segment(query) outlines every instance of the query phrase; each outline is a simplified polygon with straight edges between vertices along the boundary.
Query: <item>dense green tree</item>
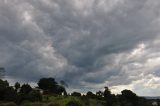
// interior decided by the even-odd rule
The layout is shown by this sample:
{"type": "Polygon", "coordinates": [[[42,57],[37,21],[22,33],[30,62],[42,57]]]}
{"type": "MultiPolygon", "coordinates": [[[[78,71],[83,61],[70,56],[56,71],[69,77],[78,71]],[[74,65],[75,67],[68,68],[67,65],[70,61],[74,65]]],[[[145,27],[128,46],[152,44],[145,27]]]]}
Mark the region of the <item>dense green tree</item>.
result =
{"type": "Polygon", "coordinates": [[[60,85],[56,82],[54,78],[43,78],[39,80],[38,85],[39,88],[44,89],[42,90],[49,92],[47,93],[51,93],[61,95],[63,93],[65,95],[67,95],[67,93],[64,87],[60,85]]]}
{"type": "Polygon", "coordinates": [[[105,87],[105,89],[104,93],[103,93],[105,98],[110,98],[111,94],[111,92],[108,87],[105,87]]]}
{"type": "Polygon", "coordinates": [[[4,96],[7,88],[9,87],[9,83],[6,81],[4,81],[0,79],[0,100],[4,100],[4,96]]]}
{"type": "Polygon", "coordinates": [[[97,93],[96,91],[96,99],[103,100],[104,99],[103,96],[103,92],[102,91],[98,91],[97,93]]]}
{"type": "Polygon", "coordinates": [[[15,90],[14,91],[13,87],[10,87],[8,82],[6,81],[4,81],[0,79],[0,101],[13,101],[17,103],[19,100],[19,96],[15,90]]]}
{"type": "Polygon", "coordinates": [[[32,89],[30,85],[28,84],[24,84],[21,86],[20,93],[22,94],[26,94],[30,93],[31,90],[32,92],[32,89]]]}
{"type": "Polygon", "coordinates": [[[57,88],[57,94],[61,95],[64,94],[62,95],[67,95],[67,93],[64,87],[59,85],[57,88]]]}
{"type": "Polygon", "coordinates": [[[118,100],[114,94],[111,94],[111,92],[108,87],[105,87],[105,90],[103,94],[104,94],[104,98],[106,102],[106,106],[115,106],[115,104],[118,105],[119,104],[118,100]]]}
{"type": "Polygon", "coordinates": [[[97,93],[96,91],[96,96],[102,97],[103,96],[103,92],[102,91],[98,91],[97,93]]]}
{"type": "Polygon", "coordinates": [[[18,94],[13,88],[14,87],[8,87],[5,89],[4,100],[7,101],[13,101],[17,103],[18,103],[20,98],[18,94]]]}
{"type": "Polygon", "coordinates": [[[121,91],[122,95],[120,97],[121,101],[121,105],[124,105],[129,104],[133,106],[138,106],[139,101],[138,103],[139,99],[138,96],[130,90],[125,90],[121,91]]]}
{"type": "Polygon", "coordinates": [[[16,91],[21,87],[20,84],[21,83],[16,82],[14,86],[16,90],[16,91]]]}
{"type": "Polygon", "coordinates": [[[57,94],[57,88],[58,84],[55,80],[54,78],[41,78],[38,83],[38,87],[41,89],[42,89],[46,92],[47,91],[49,93],[53,93],[57,94]]]}
{"type": "Polygon", "coordinates": [[[75,96],[80,97],[81,95],[82,94],[78,92],[74,92],[70,95],[73,96],[75,96]]]}
{"type": "Polygon", "coordinates": [[[28,94],[28,96],[29,100],[33,102],[38,101],[42,101],[42,96],[39,91],[33,90],[28,94]]]}
{"type": "Polygon", "coordinates": [[[142,97],[137,96],[135,93],[130,90],[126,90],[126,89],[122,91],[121,90],[121,95],[116,96],[119,98],[119,103],[120,101],[121,106],[153,106],[151,104],[152,102],[151,101],[146,99],[142,97]]]}
{"type": "Polygon", "coordinates": [[[96,95],[90,91],[88,91],[86,95],[88,98],[96,98],[96,95]]]}
{"type": "MultiPolygon", "coordinates": [[[[130,90],[123,90],[120,95],[116,95],[112,94],[108,87],[105,87],[105,88],[104,92],[98,91],[100,92],[96,92],[96,95],[93,93],[89,91],[90,92],[87,92],[86,96],[81,97],[81,93],[77,92],[74,92],[70,95],[80,97],[83,101],[87,100],[85,104],[87,106],[91,104],[87,104],[87,101],[89,100],[93,100],[98,99],[103,102],[103,106],[151,106],[151,105],[153,101],[145,99],[146,98],[139,97],[134,93],[130,90]],[[93,98],[95,99],[87,99],[89,98],[93,98]],[[104,104],[105,103],[107,104],[104,104]]],[[[9,83],[0,79],[0,101],[10,102],[21,103],[24,101],[32,101],[30,102],[40,101],[42,100],[42,96],[39,91],[35,89],[33,90],[31,86],[28,84],[24,84],[20,87],[20,84],[17,82],[14,87],[10,86],[9,87],[9,83]],[[20,92],[16,92],[18,88],[20,88],[20,92]],[[15,90],[14,88],[15,86],[15,90]]],[[[38,82],[39,88],[49,91],[49,94],[56,94],[61,95],[62,93],[65,95],[67,95],[67,93],[62,83],[60,85],[53,79],[55,78],[43,78],[38,82]]],[[[82,105],[78,103],[78,104],[74,101],[72,101],[68,103],[67,106],[77,106],[82,105]]]]}
{"type": "Polygon", "coordinates": [[[54,78],[43,78],[39,80],[38,84],[39,88],[43,89],[44,90],[51,90],[58,85],[57,84],[57,83],[54,78]]]}

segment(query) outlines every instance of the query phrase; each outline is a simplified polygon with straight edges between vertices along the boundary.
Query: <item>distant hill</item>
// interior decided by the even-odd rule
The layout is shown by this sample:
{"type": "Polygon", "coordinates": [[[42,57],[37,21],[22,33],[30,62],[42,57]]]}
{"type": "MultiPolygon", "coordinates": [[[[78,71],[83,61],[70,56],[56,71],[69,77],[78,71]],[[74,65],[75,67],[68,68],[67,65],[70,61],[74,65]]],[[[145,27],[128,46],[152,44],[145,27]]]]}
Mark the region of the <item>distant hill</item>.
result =
{"type": "Polygon", "coordinates": [[[144,98],[149,99],[160,99],[160,96],[144,96],[144,98]]]}

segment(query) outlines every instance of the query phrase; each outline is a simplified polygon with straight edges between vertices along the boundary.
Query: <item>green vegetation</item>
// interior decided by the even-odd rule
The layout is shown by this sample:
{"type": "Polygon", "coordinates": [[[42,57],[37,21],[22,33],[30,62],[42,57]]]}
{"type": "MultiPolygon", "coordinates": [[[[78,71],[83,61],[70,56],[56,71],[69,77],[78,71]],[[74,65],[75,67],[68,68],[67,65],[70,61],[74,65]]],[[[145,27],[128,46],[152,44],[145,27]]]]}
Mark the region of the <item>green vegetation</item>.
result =
{"type": "MultiPolygon", "coordinates": [[[[67,94],[67,93],[64,86],[62,85],[66,85],[64,81],[63,84],[59,84],[53,79],[55,78],[41,78],[38,83],[38,87],[34,88],[32,88],[29,84],[25,84],[21,85],[17,82],[14,87],[10,86],[8,82],[6,81],[0,80],[0,106],[152,106],[153,100],[148,100],[144,98],[140,97],[139,98],[136,94],[129,90],[124,90],[118,95],[112,94],[108,87],[107,88],[106,86],[104,91],[99,91],[95,94],[90,91],[87,92],[86,95],[82,95],[82,94],[78,92],[74,92],[70,94],[72,95],[67,94]]],[[[160,100],[156,100],[158,104],[160,100]]]]}
{"type": "Polygon", "coordinates": [[[94,99],[89,99],[88,97],[88,99],[81,97],[67,96],[63,97],[65,96],[48,96],[49,100],[44,102],[45,101],[41,102],[30,102],[28,101],[23,103],[22,106],[104,106],[105,102],[103,101],[98,100],[94,99]]]}

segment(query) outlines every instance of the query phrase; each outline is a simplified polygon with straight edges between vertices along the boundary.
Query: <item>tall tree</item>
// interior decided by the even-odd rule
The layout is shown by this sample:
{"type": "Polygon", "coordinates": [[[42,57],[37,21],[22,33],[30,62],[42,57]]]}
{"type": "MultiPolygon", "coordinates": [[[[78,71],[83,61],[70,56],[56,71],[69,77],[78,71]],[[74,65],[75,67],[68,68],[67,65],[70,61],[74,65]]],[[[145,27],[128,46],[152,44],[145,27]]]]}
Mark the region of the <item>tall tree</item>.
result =
{"type": "Polygon", "coordinates": [[[39,88],[43,89],[44,90],[48,90],[53,91],[54,89],[57,85],[57,83],[54,78],[43,78],[39,80],[38,84],[39,88]]]}
{"type": "Polygon", "coordinates": [[[67,93],[64,87],[59,85],[57,88],[57,94],[62,95],[67,95],[67,93]]]}
{"type": "Polygon", "coordinates": [[[78,92],[74,92],[70,95],[73,96],[75,96],[80,97],[81,95],[82,94],[78,92]]]}
{"type": "Polygon", "coordinates": [[[111,92],[108,87],[105,87],[105,90],[103,94],[104,94],[104,97],[106,102],[106,106],[114,106],[116,103],[116,106],[120,106],[118,105],[118,101],[115,95],[113,94],[111,94],[111,92]]]}
{"type": "Polygon", "coordinates": [[[9,87],[9,83],[6,81],[4,81],[0,79],[0,100],[3,100],[4,98],[5,93],[7,88],[9,87]]]}
{"type": "Polygon", "coordinates": [[[98,91],[97,93],[96,91],[96,96],[102,97],[103,96],[103,92],[102,91],[98,91]]]}
{"type": "Polygon", "coordinates": [[[111,92],[108,87],[105,87],[104,96],[107,100],[108,97],[109,99],[111,95],[111,92]]]}
{"type": "Polygon", "coordinates": [[[138,96],[130,90],[124,90],[120,93],[122,93],[121,97],[122,105],[128,103],[132,104],[134,106],[138,106],[139,102],[138,103],[139,99],[138,96]]]}
{"type": "Polygon", "coordinates": [[[95,94],[90,91],[88,91],[86,95],[88,98],[95,98],[97,96],[95,94]]]}
{"type": "Polygon", "coordinates": [[[16,90],[17,91],[20,87],[20,83],[16,82],[14,86],[16,90]]]}
{"type": "Polygon", "coordinates": [[[20,93],[25,94],[27,94],[31,92],[32,90],[31,86],[28,84],[23,84],[21,87],[20,93]]]}
{"type": "Polygon", "coordinates": [[[49,92],[47,93],[52,93],[60,95],[63,93],[65,96],[67,93],[64,87],[64,86],[59,85],[55,80],[54,78],[43,78],[39,80],[38,85],[39,88],[44,90],[45,91],[49,92]]]}
{"type": "Polygon", "coordinates": [[[4,100],[7,101],[12,101],[17,103],[17,101],[18,103],[20,98],[17,92],[15,91],[13,87],[8,87],[5,89],[4,100]]]}

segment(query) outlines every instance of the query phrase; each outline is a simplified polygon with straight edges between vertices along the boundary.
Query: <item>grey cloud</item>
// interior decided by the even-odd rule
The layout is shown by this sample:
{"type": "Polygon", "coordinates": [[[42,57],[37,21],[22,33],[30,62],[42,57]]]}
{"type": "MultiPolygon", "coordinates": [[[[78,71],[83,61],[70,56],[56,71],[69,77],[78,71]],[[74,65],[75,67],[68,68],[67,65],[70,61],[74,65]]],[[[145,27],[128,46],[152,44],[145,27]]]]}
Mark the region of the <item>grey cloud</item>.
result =
{"type": "MultiPolygon", "coordinates": [[[[6,67],[8,76],[30,81],[34,81],[42,77],[55,77],[59,80],[62,79],[69,83],[71,87],[86,86],[90,83],[99,84],[105,84],[111,86],[132,84],[135,81],[143,79],[135,74],[139,73],[140,74],[144,73],[150,74],[153,67],[147,66],[147,60],[152,57],[149,53],[160,53],[156,51],[158,46],[153,43],[159,36],[159,14],[160,2],[157,0],[153,1],[149,0],[108,0],[81,0],[83,1],[73,0],[68,1],[62,0],[41,0],[37,1],[33,0],[27,1],[22,0],[20,1],[14,0],[11,2],[7,0],[1,0],[0,5],[0,58],[1,56],[0,65],[6,67]],[[132,52],[139,47],[140,44],[144,44],[145,48],[143,49],[146,53],[135,54],[135,58],[131,56],[132,52]],[[135,63],[141,65],[146,64],[146,66],[138,67],[135,63]],[[144,71],[147,68],[150,70],[144,71]]],[[[154,70],[155,74],[159,72],[154,70]]],[[[159,55],[154,56],[159,58],[159,55]]]]}

